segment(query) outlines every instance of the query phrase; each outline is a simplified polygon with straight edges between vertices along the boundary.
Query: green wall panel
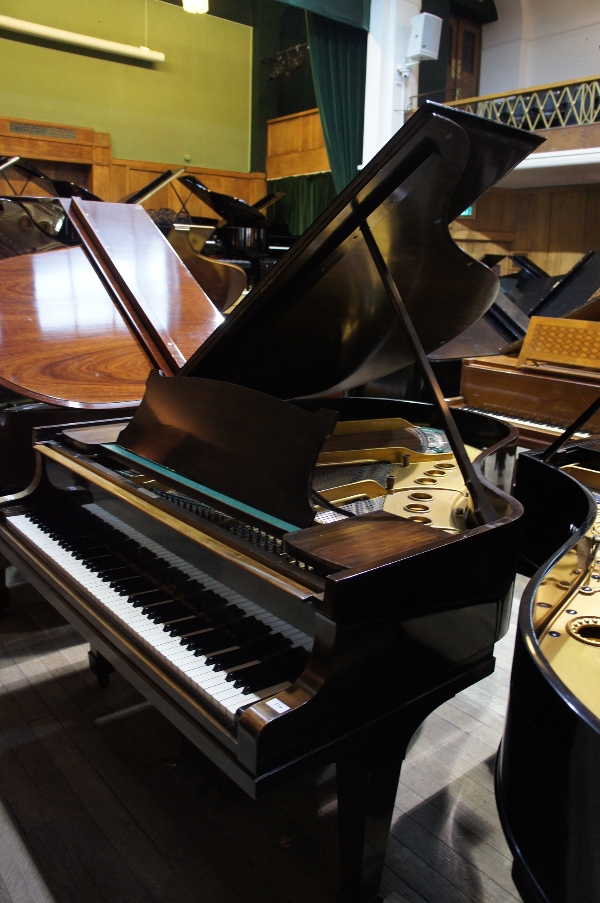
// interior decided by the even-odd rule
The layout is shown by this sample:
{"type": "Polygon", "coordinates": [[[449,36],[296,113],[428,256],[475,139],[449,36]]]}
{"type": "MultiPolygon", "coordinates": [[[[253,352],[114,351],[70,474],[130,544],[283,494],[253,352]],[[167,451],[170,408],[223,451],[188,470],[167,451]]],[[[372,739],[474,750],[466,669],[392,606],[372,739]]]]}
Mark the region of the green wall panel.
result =
{"type": "MultiPolygon", "coordinates": [[[[0,84],[0,115],[80,126],[111,133],[114,157],[183,164],[185,154],[195,166],[248,172],[250,163],[252,60],[252,27],[211,16],[190,15],[177,6],[155,0],[147,0],[148,47],[165,52],[165,63],[151,66],[27,38],[0,31],[0,57],[3,63],[0,84]]],[[[145,0],[2,0],[1,11],[4,15],[136,46],[145,45],[145,0]]]]}

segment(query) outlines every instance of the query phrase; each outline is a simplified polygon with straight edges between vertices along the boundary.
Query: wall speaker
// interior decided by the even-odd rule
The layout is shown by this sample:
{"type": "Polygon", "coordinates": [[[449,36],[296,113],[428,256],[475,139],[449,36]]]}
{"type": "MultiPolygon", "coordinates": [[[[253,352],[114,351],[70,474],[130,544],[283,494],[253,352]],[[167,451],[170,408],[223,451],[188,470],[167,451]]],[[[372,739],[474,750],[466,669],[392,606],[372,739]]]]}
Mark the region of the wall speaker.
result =
{"type": "Polygon", "coordinates": [[[422,13],[411,18],[411,29],[407,51],[407,59],[417,62],[438,59],[442,22],[441,18],[429,13],[422,13]]]}

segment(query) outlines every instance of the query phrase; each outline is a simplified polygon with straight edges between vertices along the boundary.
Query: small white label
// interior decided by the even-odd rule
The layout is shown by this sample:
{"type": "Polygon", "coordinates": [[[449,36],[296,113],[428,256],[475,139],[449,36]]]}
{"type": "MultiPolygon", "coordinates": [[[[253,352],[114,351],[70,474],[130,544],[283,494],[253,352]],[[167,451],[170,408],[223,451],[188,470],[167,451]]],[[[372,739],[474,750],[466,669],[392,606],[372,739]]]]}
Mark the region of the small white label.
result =
{"type": "Polygon", "coordinates": [[[273,709],[276,713],[283,713],[290,710],[290,706],[289,706],[277,698],[272,698],[274,699],[267,700],[266,704],[273,709]]]}

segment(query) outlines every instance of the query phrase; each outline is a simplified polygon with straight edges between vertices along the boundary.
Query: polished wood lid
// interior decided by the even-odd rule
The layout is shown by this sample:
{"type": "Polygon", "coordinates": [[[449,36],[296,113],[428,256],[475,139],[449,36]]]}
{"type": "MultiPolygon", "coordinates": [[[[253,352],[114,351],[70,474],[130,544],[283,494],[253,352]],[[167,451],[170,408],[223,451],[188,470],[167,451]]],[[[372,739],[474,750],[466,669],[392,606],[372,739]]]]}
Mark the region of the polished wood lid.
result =
{"type": "Polygon", "coordinates": [[[82,241],[78,246],[0,260],[0,385],[38,400],[61,405],[91,408],[130,406],[141,399],[149,371],[158,368],[172,376],[223,319],[142,208],[74,199],[63,204],[82,241]]]}

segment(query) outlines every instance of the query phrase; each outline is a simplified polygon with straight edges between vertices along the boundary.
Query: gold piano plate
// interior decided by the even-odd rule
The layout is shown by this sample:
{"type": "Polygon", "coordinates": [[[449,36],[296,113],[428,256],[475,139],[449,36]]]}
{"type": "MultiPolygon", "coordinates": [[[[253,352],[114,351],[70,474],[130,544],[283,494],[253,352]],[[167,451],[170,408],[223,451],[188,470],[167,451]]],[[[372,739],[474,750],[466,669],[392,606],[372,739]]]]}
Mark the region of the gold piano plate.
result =
{"type": "Polygon", "coordinates": [[[596,717],[600,717],[600,547],[598,541],[600,516],[597,516],[595,524],[575,546],[559,559],[540,585],[534,599],[534,624],[542,652],[558,677],[596,717]]]}
{"type": "Polygon", "coordinates": [[[418,432],[418,428],[403,418],[379,418],[362,421],[341,421],[337,423],[332,437],[326,441],[319,455],[317,464],[321,466],[382,461],[407,466],[409,462],[425,461],[431,464],[437,461],[450,461],[453,457],[451,452],[437,452],[423,451],[420,447],[422,440],[418,432]]]}
{"type": "MultiPolygon", "coordinates": [[[[412,461],[407,465],[395,465],[390,476],[390,485],[385,488],[374,480],[365,480],[321,490],[320,495],[337,506],[344,506],[361,500],[384,499],[382,509],[406,519],[452,533],[462,532],[466,529],[472,509],[470,498],[465,488],[462,475],[452,455],[446,455],[447,460],[437,462],[433,467],[431,460],[421,461],[412,461]]],[[[467,447],[468,456],[472,459],[478,454],[476,449],[467,447]]]]}

